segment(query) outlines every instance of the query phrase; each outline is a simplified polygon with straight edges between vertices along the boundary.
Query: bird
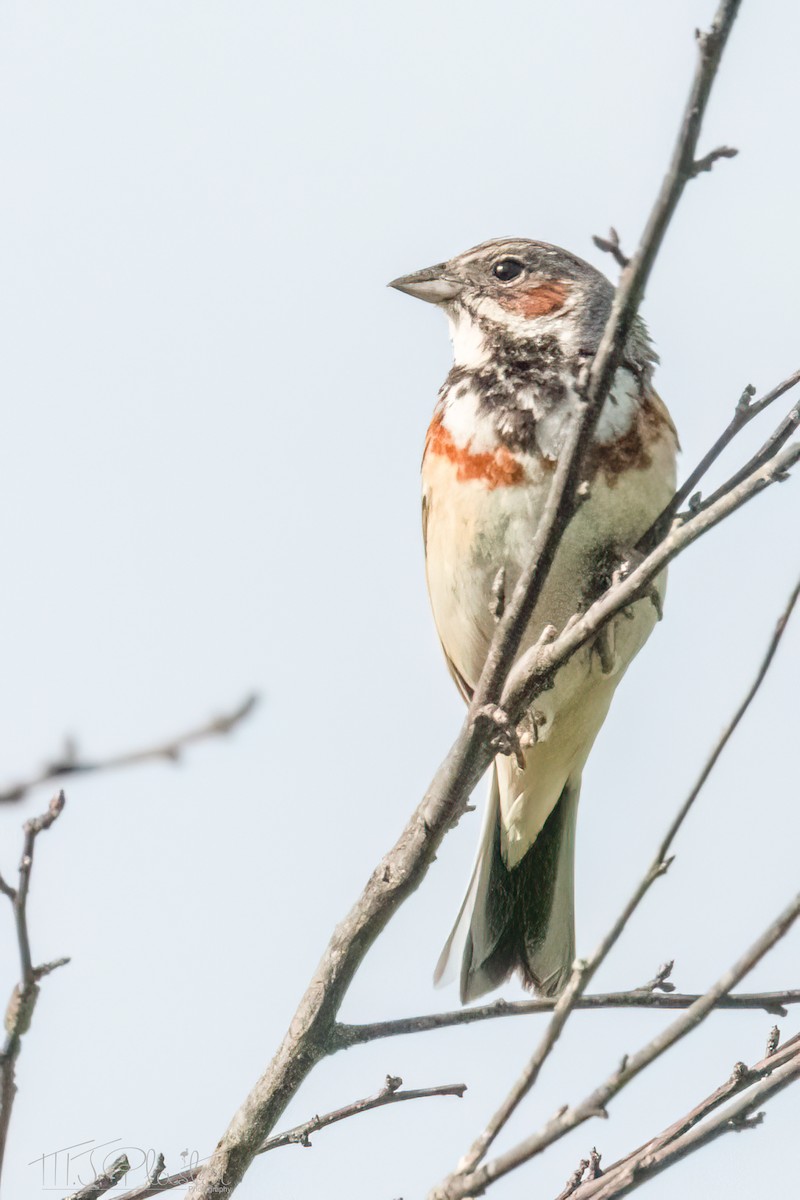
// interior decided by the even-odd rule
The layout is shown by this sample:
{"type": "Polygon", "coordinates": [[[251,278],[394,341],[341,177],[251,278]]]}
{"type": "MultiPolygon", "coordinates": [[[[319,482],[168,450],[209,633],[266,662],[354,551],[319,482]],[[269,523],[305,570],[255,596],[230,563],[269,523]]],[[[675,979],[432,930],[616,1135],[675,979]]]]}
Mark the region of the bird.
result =
{"type": "MultiPolygon", "coordinates": [[[[427,433],[422,464],[422,516],[427,584],[436,628],[450,673],[467,705],[472,700],[504,602],[526,566],[585,370],[596,354],[612,303],[615,288],[601,272],[564,248],[522,237],[490,240],[432,267],[394,279],[389,286],[437,306],[448,316],[454,363],[441,388],[427,433]]],[[[557,997],[568,982],[575,956],[574,872],[577,812],[583,768],[623,674],[656,625],[667,581],[662,573],[649,596],[636,601],[558,671],[551,688],[538,696],[518,727],[526,747],[521,755],[498,753],[492,764],[489,794],[474,868],[461,909],[435,969],[435,982],[447,982],[460,973],[461,1003],[475,1000],[517,974],[526,990],[557,997]]],[[[559,631],[597,597],[674,495],[678,441],[675,425],[651,381],[658,358],[643,321],[637,316],[626,342],[623,357],[599,416],[583,466],[582,499],[561,534],[555,557],[517,653],[531,647],[552,626],[559,631]]]]}

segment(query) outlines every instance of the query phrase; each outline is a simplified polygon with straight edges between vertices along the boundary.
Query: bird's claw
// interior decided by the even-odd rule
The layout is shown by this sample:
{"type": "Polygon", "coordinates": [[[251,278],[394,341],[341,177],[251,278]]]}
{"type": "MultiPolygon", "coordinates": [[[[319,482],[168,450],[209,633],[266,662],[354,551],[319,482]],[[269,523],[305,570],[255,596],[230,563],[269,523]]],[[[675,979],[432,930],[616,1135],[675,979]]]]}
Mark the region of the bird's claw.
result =
{"type": "Polygon", "coordinates": [[[488,743],[491,749],[497,753],[515,758],[519,769],[524,769],[525,763],[523,747],[523,742],[527,742],[525,735],[521,737],[517,728],[511,721],[506,711],[501,706],[489,704],[481,707],[476,714],[474,720],[475,725],[479,722],[488,724],[490,728],[488,743]]]}

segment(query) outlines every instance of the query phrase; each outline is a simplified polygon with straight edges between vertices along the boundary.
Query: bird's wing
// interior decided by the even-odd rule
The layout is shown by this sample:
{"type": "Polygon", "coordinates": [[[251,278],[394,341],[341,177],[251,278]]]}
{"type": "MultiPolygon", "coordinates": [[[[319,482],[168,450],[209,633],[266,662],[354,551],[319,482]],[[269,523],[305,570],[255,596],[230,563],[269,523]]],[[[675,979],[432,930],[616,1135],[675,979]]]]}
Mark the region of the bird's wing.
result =
{"type": "MultiPolygon", "coordinates": [[[[440,636],[439,640],[448,669],[465,703],[469,704],[472,698],[473,691],[449,655],[440,636]]],[[[428,497],[423,493],[422,502],[422,526],[424,551],[427,563],[427,539],[429,504],[428,497]]]]}

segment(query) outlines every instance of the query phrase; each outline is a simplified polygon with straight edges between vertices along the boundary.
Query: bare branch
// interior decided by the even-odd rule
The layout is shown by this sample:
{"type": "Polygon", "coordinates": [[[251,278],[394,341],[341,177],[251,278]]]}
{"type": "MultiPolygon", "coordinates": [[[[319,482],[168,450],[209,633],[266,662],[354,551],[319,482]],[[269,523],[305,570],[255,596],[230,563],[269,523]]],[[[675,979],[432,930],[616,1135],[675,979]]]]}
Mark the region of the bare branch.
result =
{"type": "Polygon", "coordinates": [[[786,933],[800,915],[800,893],[728,971],[688,1010],[637,1052],[624,1058],[615,1071],[598,1087],[578,1104],[561,1110],[537,1133],[470,1173],[453,1175],[431,1194],[432,1200],[459,1200],[481,1194],[495,1181],[534,1157],[569,1132],[593,1117],[606,1115],[607,1103],[651,1063],[700,1024],[713,1009],[717,999],[731,990],[740,979],[744,977],[786,933]]]}
{"type": "MultiPolygon", "coordinates": [[[[306,1122],[268,1139],[255,1152],[260,1155],[275,1149],[294,1144],[309,1148],[311,1135],[328,1126],[374,1109],[413,1100],[453,1096],[461,1099],[467,1089],[465,1084],[451,1084],[422,1089],[411,1089],[401,1090],[403,1080],[396,1076],[387,1076],[385,1085],[377,1094],[359,1100],[321,1116],[317,1115],[306,1122]]],[[[154,1171],[147,1184],[119,1196],[117,1200],[148,1200],[176,1187],[184,1186],[198,1178],[202,1167],[198,1165],[159,1179],[160,1171],[154,1171]]],[[[159,1156],[159,1162],[163,1171],[163,1156],[159,1156]]]]}
{"type": "Polygon", "coordinates": [[[719,739],[682,807],[668,831],[659,851],[663,859],[680,827],[722,753],[758,692],[778,649],[787,625],[800,595],[800,579],[791,593],[787,603],[777,622],[765,654],[760,663],[755,677],[747,693],[719,739]]]}
{"type": "MultiPolygon", "coordinates": [[[[453,1181],[474,1170],[522,1100],[530,1091],[583,991],[618,939],[630,918],[655,880],[665,873],[671,861],[667,856],[674,840],[712,770],[756,695],[774,658],[788,622],[800,594],[799,580],[778,620],[767,649],[748,692],[712,751],[697,780],[663,838],[649,867],[616,921],[588,960],[578,960],[566,987],[555,1003],[551,1020],[540,1042],[522,1074],[501,1105],[459,1163],[455,1171],[442,1185],[441,1196],[451,1195],[450,1186],[453,1181]]],[[[663,986],[674,964],[668,963],[662,966],[656,976],[643,991],[652,993],[655,987],[663,986]]]]}
{"type": "Polygon", "coordinates": [[[611,254],[619,266],[623,269],[627,268],[630,263],[630,259],[624,254],[622,250],[618,233],[614,227],[610,227],[608,238],[603,238],[594,234],[592,239],[595,246],[602,251],[611,254]]]}
{"type": "MultiPolygon", "coordinates": [[[[336,1024],[332,1036],[334,1049],[349,1048],[376,1040],[477,1023],[500,1018],[525,1016],[552,1012],[557,1002],[554,998],[538,997],[527,1001],[511,1002],[501,1000],[482,1006],[366,1024],[336,1024]]],[[[637,989],[629,991],[583,995],[576,1000],[575,1011],[594,1011],[608,1009],[641,1009],[674,1011],[687,1009],[699,999],[701,994],[647,992],[637,989]]],[[[787,1016],[787,1005],[800,1004],[800,988],[782,991],[755,993],[735,993],[720,997],[714,1009],[725,1011],[761,1011],[780,1016],[787,1016]]]]}
{"type": "Polygon", "coordinates": [[[36,838],[40,833],[50,828],[63,810],[65,803],[65,792],[61,791],[51,800],[46,813],[27,821],[24,826],[24,837],[23,852],[19,870],[19,881],[14,902],[14,907],[23,983],[28,984],[36,982],[32,964],[27,923],[27,912],[26,908],[33,860],[34,847],[36,838]]]}
{"type": "Polygon", "coordinates": [[[776,453],[800,427],[800,402],[799,400],[755,455],[737,471],[709,497],[697,506],[696,511],[701,511],[714,505],[717,500],[736,488],[745,478],[762,466],[775,459],[776,453]]]}
{"type": "Polygon", "coordinates": [[[744,1063],[737,1063],[729,1079],[698,1104],[687,1114],[635,1151],[607,1167],[601,1178],[585,1182],[573,1192],[576,1200],[606,1200],[627,1194],[656,1174],[726,1132],[751,1127],[749,1113],[759,1104],[768,1099],[800,1076],[800,1034],[777,1053],[748,1068],[744,1063]],[[738,1093],[742,1093],[740,1101],[711,1122],[706,1119],[738,1093]]]}
{"type": "Polygon", "coordinates": [[[20,978],[13,990],[5,1014],[6,1039],[0,1057],[0,1175],[2,1168],[14,1100],[16,1095],[15,1068],[21,1048],[21,1039],[29,1029],[39,991],[39,980],[59,967],[69,962],[68,957],[38,966],[33,966],[27,918],[27,902],[36,840],[39,834],[49,829],[62,812],[65,802],[64,792],[60,791],[51,801],[46,812],[25,822],[22,858],[19,866],[17,888],[12,887],[4,880],[0,880],[0,890],[11,902],[14,914],[20,963],[20,978]]]}
{"type": "Polygon", "coordinates": [[[692,517],[677,519],[669,533],[632,572],[616,582],[581,616],[568,624],[557,639],[545,646],[532,648],[521,655],[510,672],[499,707],[512,719],[517,718],[550,684],[555,673],[575,652],[594,638],[610,617],[644,596],[661,570],[690,544],[766,488],[787,478],[787,473],[800,458],[800,443],[793,443],[784,448],[742,481],[723,490],[721,495],[701,506],[692,517]]]}
{"type": "Polygon", "coordinates": [[[639,549],[649,549],[666,531],[681,506],[695,491],[696,487],[714,463],[744,427],[774,402],[800,382],[799,369],[756,401],[752,400],[756,388],[749,384],[744,390],[736,405],[730,423],[680,487],[670,503],[639,543],[639,549]]]}
{"type": "Polygon", "coordinates": [[[695,177],[701,173],[710,171],[715,163],[722,158],[732,158],[737,156],[739,151],[733,147],[722,146],[713,150],[701,158],[694,161],[689,171],[691,179],[695,177]]]}
{"type": "Polygon", "coordinates": [[[72,1195],[68,1200],[97,1200],[117,1185],[122,1178],[131,1168],[127,1157],[124,1153],[114,1161],[108,1171],[80,1190],[72,1195]]]}
{"type": "Polygon", "coordinates": [[[73,744],[68,744],[65,753],[58,759],[44,766],[40,772],[29,779],[15,784],[0,792],[0,803],[13,803],[21,800],[33,789],[45,783],[79,774],[88,774],[161,760],[178,763],[183,751],[189,746],[214,737],[228,734],[252,712],[259,698],[252,693],[231,712],[214,718],[167,741],[144,748],[94,760],[80,758],[73,744]]]}
{"type": "Polygon", "coordinates": [[[582,1159],[579,1163],[577,1168],[568,1179],[564,1188],[555,1199],[557,1200],[567,1200],[574,1195],[589,1168],[590,1164],[588,1159],[582,1159]]]}

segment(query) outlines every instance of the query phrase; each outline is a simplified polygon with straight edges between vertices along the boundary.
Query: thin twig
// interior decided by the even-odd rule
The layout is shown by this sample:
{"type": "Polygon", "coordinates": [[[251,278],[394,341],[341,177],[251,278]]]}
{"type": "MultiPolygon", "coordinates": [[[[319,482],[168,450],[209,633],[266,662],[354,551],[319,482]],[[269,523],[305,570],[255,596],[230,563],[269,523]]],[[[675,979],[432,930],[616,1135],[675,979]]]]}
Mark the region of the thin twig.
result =
{"type": "Polygon", "coordinates": [[[611,255],[615,260],[622,270],[630,265],[630,259],[626,256],[622,250],[618,233],[614,227],[610,227],[608,238],[603,238],[594,234],[592,239],[595,246],[602,251],[611,255]]]}
{"type": "Polygon", "coordinates": [[[753,1114],[753,1110],[773,1097],[800,1078],[800,1052],[783,1066],[754,1086],[752,1090],[701,1126],[689,1132],[654,1155],[636,1166],[636,1174],[632,1170],[627,1178],[611,1192],[605,1192],[598,1195],[598,1200],[610,1200],[610,1196],[620,1197],[634,1190],[646,1181],[691,1153],[707,1145],[726,1133],[752,1128],[761,1123],[765,1114],[761,1111],[753,1114]]]}
{"type": "MultiPolygon", "coordinates": [[[[511,1002],[501,1000],[487,1005],[366,1024],[336,1023],[331,1040],[339,1048],[346,1049],[380,1039],[426,1032],[455,1026],[468,1025],[505,1017],[525,1016],[552,1012],[556,1003],[556,998],[538,997],[527,1001],[511,1002]]],[[[583,995],[576,1000],[575,1011],[593,1011],[609,1009],[641,1009],[672,1011],[686,1010],[700,998],[700,994],[646,992],[638,990],[583,995]]],[[[782,991],[755,993],[736,993],[721,997],[714,1008],[725,1011],[763,1011],[772,1015],[787,1016],[787,1005],[800,1004],[800,988],[782,991]]]]}
{"type": "Polygon", "coordinates": [[[742,1062],[736,1063],[730,1076],[710,1094],[693,1106],[691,1110],[660,1133],[624,1156],[606,1167],[601,1180],[587,1181],[577,1194],[580,1200],[588,1200],[629,1171],[632,1165],[643,1163],[647,1158],[683,1135],[736,1095],[747,1089],[800,1052],[800,1035],[796,1035],[782,1049],[780,1055],[773,1057],[767,1056],[751,1067],[742,1062]]]}
{"type": "Polygon", "coordinates": [[[588,1169],[590,1164],[588,1159],[582,1159],[576,1169],[568,1179],[563,1189],[556,1198],[556,1200],[568,1200],[575,1194],[576,1190],[584,1178],[585,1174],[588,1169]]]}
{"type": "MultiPolygon", "coordinates": [[[[328,1126],[357,1115],[385,1106],[413,1100],[452,1096],[462,1098],[467,1089],[465,1084],[451,1084],[422,1089],[401,1089],[403,1080],[395,1076],[387,1076],[385,1085],[377,1094],[356,1101],[322,1116],[318,1115],[303,1123],[274,1136],[265,1141],[256,1152],[258,1155],[293,1144],[309,1147],[311,1135],[328,1126]]],[[[119,1196],[116,1200],[148,1200],[176,1187],[184,1186],[198,1178],[202,1167],[198,1165],[161,1178],[151,1176],[147,1184],[119,1196]]],[[[158,1159],[163,1167],[163,1156],[158,1159]]]]}
{"type": "Polygon", "coordinates": [[[760,663],[753,681],[745,696],[723,732],[700,773],[697,780],[671,825],[659,849],[659,856],[663,861],[671,844],[679,829],[718,760],[758,692],[778,649],[787,625],[800,595],[800,580],[798,580],[777,622],[766,651],[760,663]]]}
{"type": "Polygon", "coordinates": [[[722,146],[713,150],[693,163],[690,170],[690,176],[693,178],[700,174],[711,170],[713,166],[719,159],[726,158],[730,159],[737,156],[739,152],[736,148],[722,146]]]}
{"type": "Polygon", "coordinates": [[[606,1169],[601,1179],[586,1182],[575,1191],[575,1200],[609,1200],[627,1194],[656,1174],[725,1133],[743,1128],[753,1109],[800,1077],[800,1034],[773,1057],[768,1057],[749,1068],[743,1063],[737,1063],[728,1080],[662,1133],[606,1169]],[[739,1101],[710,1121],[709,1116],[737,1094],[741,1094],[739,1101]]]}
{"type": "Polygon", "coordinates": [[[69,776],[112,770],[159,760],[178,762],[183,751],[189,746],[214,737],[228,734],[252,712],[259,698],[252,693],[231,712],[215,718],[163,742],[147,747],[99,759],[84,759],[78,756],[76,748],[69,743],[62,758],[45,765],[39,773],[28,779],[10,786],[0,792],[0,804],[20,801],[33,789],[43,784],[69,776]]]}
{"type": "Polygon", "coordinates": [[[761,466],[773,460],[776,453],[800,427],[800,401],[797,401],[791,410],[758,451],[722,485],[706,499],[697,504],[695,511],[699,512],[715,503],[719,498],[733,489],[745,478],[761,466]]]}
{"type": "Polygon", "coordinates": [[[632,572],[616,582],[577,619],[569,622],[562,633],[552,642],[534,646],[521,654],[509,674],[500,706],[512,721],[519,720],[522,714],[544,690],[551,686],[555,672],[577,651],[594,639],[607,622],[610,613],[615,614],[649,593],[653,581],[663,569],[689,545],[718,524],[764,489],[788,478],[788,472],[800,459],[800,441],[785,447],[745,479],[728,489],[711,503],[702,505],[694,515],[676,520],[668,534],[632,572]]]}
{"type": "MultiPolygon", "coordinates": [[[[441,1195],[449,1195],[448,1187],[454,1179],[473,1172],[520,1103],[534,1085],[542,1067],[552,1051],[570,1015],[591,979],[602,964],[653,883],[667,871],[671,861],[668,857],[669,850],[682,825],[719,758],[759,690],[777,651],[786,627],[800,594],[800,581],[797,582],[776,624],[774,631],[751,686],[706,761],[695,784],[681,806],[661,842],[651,863],[619,916],[588,960],[578,960],[566,987],[555,1003],[551,1020],[533,1055],[515,1084],[454,1171],[442,1184],[441,1195]]],[[[651,983],[656,984],[662,975],[665,979],[671,964],[666,964],[651,983]]]]}
{"type": "Polygon", "coordinates": [[[689,475],[665,509],[640,541],[639,549],[648,550],[663,536],[682,504],[692,496],[697,486],[714,463],[744,427],[774,402],[800,382],[800,370],[798,370],[754,402],[755,388],[750,384],[744,389],[734,409],[734,413],[727,427],[689,475]]]}
{"type": "Polygon", "coordinates": [[[563,1108],[537,1133],[469,1173],[452,1176],[431,1193],[431,1200],[459,1200],[481,1194],[491,1184],[540,1153],[569,1132],[593,1117],[607,1117],[607,1103],[633,1079],[674,1044],[696,1028],[713,1009],[718,998],[727,993],[749,972],[788,931],[800,915],[800,893],[739,959],[694,1005],[633,1055],[625,1056],[615,1071],[577,1105],[563,1108]]]}
{"type": "Polygon", "coordinates": [[[15,921],[20,967],[20,978],[13,990],[5,1014],[6,1039],[0,1057],[0,1171],[1,1175],[13,1105],[16,1094],[15,1069],[22,1038],[29,1028],[38,995],[40,979],[70,961],[67,957],[38,966],[33,966],[27,917],[27,905],[36,839],[43,832],[50,828],[62,811],[65,803],[64,792],[60,791],[51,801],[46,812],[25,822],[23,846],[16,888],[9,885],[4,879],[0,879],[0,890],[11,902],[15,921]]]}

